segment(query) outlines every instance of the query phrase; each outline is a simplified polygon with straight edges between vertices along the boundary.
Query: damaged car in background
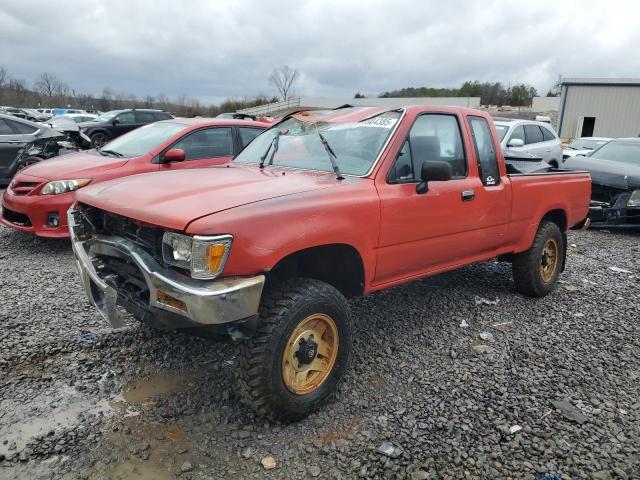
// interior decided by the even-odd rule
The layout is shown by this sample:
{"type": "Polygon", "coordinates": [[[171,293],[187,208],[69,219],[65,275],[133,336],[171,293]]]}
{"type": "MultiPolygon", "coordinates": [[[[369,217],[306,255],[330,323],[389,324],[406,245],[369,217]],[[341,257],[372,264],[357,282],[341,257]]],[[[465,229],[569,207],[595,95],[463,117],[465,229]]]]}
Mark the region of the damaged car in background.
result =
{"type": "Polygon", "coordinates": [[[21,119],[13,116],[0,114],[0,185],[5,185],[9,183],[16,172],[28,166],[52,157],[79,150],[80,138],[80,130],[77,124],[70,119],[62,118],[52,118],[50,123],[46,125],[21,119]]]}
{"type": "Polygon", "coordinates": [[[611,141],[585,156],[577,156],[567,159],[565,163],[565,168],[590,171],[592,179],[592,197],[589,216],[593,226],[635,226],[640,227],[640,138],[624,138],[611,141]]]}

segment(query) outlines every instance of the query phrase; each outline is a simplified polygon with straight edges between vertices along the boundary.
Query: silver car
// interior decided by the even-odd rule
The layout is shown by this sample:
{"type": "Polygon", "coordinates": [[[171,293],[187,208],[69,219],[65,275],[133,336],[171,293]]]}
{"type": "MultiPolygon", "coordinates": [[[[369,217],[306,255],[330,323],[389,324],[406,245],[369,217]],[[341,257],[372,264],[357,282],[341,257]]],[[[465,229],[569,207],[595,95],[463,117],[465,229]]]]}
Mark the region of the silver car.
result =
{"type": "Polygon", "coordinates": [[[528,153],[541,158],[553,167],[558,168],[562,166],[563,154],[561,143],[559,138],[551,126],[547,123],[527,120],[511,119],[501,119],[494,119],[495,127],[501,141],[501,145],[502,149],[508,148],[519,151],[528,153]]]}

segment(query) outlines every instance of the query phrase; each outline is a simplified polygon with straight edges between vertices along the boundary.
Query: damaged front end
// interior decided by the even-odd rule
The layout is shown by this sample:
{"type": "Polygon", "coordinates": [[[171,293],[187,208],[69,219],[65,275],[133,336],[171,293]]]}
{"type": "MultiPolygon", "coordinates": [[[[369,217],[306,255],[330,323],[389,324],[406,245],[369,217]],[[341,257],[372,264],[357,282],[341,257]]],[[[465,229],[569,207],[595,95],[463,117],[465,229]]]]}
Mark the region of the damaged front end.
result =
{"type": "Polygon", "coordinates": [[[628,226],[640,227],[640,185],[623,188],[623,185],[616,186],[602,185],[594,183],[592,187],[592,199],[589,211],[589,217],[591,221],[591,225],[595,227],[628,226]]]}

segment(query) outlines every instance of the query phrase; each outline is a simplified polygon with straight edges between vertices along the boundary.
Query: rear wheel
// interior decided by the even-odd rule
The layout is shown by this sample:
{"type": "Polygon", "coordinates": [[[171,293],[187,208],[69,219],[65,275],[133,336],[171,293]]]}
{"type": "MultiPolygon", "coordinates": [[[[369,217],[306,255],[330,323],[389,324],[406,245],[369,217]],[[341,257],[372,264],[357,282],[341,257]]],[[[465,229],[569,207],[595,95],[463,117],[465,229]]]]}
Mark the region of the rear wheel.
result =
{"type": "Polygon", "coordinates": [[[101,132],[98,132],[91,135],[91,144],[93,148],[99,148],[103,146],[109,139],[107,135],[106,134],[101,132]]]}
{"type": "Polygon", "coordinates": [[[540,297],[547,295],[554,289],[561,270],[564,256],[564,243],[561,231],[557,224],[545,221],[540,224],[532,245],[528,251],[515,255],[513,262],[513,273],[516,290],[526,295],[540,297]]]}
{"type": "Polygon", "coordinates": [[[346,370],[351,345],[352,321],[347,302],[343,295],[332,286],[314,279],[297,278],[284,282],[264,293],[257,333],[241,345],[237,373],[240,388],[246,402],[259,414],[278,421],[293,421],[301,419],[325,403],[335,391],[346,370]]]}

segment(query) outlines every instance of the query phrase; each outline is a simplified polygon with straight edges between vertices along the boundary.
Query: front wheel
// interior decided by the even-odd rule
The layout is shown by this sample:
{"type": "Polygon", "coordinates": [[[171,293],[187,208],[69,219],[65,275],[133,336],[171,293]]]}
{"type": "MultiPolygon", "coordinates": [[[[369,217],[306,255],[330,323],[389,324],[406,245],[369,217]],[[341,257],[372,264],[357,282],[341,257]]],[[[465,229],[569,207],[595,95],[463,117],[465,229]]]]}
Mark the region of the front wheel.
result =
{"type": "Polygon", "coordinates": [[[562,267],[565,245],[561,231],[557,224],[545,221],[540,224],[532,245],[528,250],[514,256],[513,263],[513,274],[516,290],[528,296],[541,297],[546,295],[554,289],[562,267]]]}
{"type": "Polygon", "coordinates": [[[352,329],[352,321],[348,305],[344,296],[332,286],[314,279],[296,278],[279,284],[264,293],[257,333],[241,345],[237,373],[237,377],[243,397],[250,406],[259,414],[273,420],[289,422],[301,419],[324,404],[334,393],[345,372],[350,352],[352,329]]]}
{"type": "Polygon", "coordinates": [[[91,137],[91,144],[93,148],[99,148],[103,146],[109,140],[108,136],[104,133],[100,132],[92,134],[91,137]]]}

